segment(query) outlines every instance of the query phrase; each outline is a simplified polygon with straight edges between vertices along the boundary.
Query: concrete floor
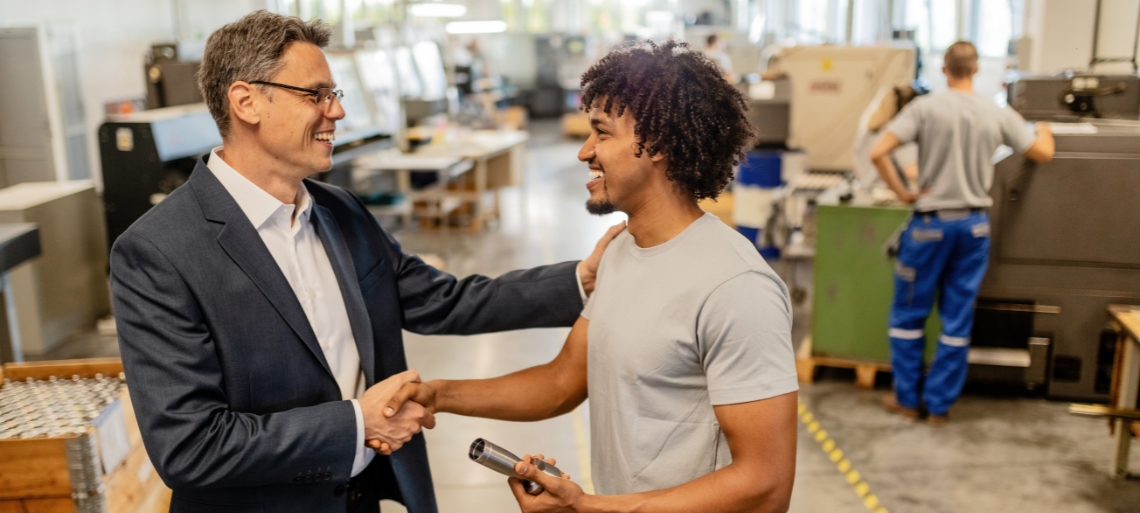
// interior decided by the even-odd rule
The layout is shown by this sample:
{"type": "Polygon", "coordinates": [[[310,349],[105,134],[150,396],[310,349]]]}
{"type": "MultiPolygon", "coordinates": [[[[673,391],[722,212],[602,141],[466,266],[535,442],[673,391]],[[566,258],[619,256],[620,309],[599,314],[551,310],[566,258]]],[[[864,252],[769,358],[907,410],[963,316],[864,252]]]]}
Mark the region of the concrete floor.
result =
{"type": "MultiPolygon", "coordinates": [[[[859,474],[883,509],[893,512],[1140,512],[1140,481],[1109,480],[1107,472],[1112,446],[1104,421],[1068,415],[1067,403],[974,392],[963,396],[948,425],[937,428],[885,414],[877,403],[890,384],[881,379],[881,390],[856,390],[851,375],[826,371],[818,382],[801,387],[801,400],[859,474]]],[[[561,139],[553,122],[536,125],[528,157],[527,183],[522,188],[504,192],[501,225],[478,235],[405,232],[396,234],[407,252],[436,254],[445,261],[448,271],[461,276],[473,273],[496,275],[514,269],[584,257],[607,226],[624,219],[620,214],[598,219],[584,212],[586,169],[574,159],[579,143],[561,139]]],[[[588,481],[589,410],[584,406],[571,414],[539,423],[521,424],[441,415],[437,429],[427,432],[433,476],[442,513],[494,513],[518,511],[503,478],[466,460],[466,450],[473,438],[484,437],[518,452],[539,451],[558,458],[558,466],[580,482],[588,481]]],[[[559,350],[568,330],[539,330],[469,337],[428,337],[406,334],[408,361],[428,379],[492,377],[551,360],[559,350]]],[[[795,485],[791,511],[798,513],[851,513],[867,511],[868,507],[801,423],[795,485]]],[[[48,357],[80,357],[118,354],[113,339],[83,334],[48,357]]],[[[796,310],[793,340],[801,340],[809,325],[810,295],[796,310]]],[[[788,269],[774,265],[781,273],[795,272],[798,283],[810,290],[810,264],[788,269]]],[[[1140,473],[1140,444],[1134,444],[1132,468],[1140,473]]],[[[404,512],[398,504],[384,503],[384,513],[404,512]]]]}

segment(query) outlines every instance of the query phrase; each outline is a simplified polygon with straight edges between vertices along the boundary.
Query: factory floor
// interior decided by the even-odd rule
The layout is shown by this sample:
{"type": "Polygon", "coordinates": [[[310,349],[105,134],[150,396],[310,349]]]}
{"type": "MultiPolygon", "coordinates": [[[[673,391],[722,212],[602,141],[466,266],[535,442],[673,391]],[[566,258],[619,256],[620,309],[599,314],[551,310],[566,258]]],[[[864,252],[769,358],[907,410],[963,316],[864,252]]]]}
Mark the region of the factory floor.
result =
{"type": "MultiPolygon", "coordinates": [[[[1140,512],[1140,480],[1113,480],[1107,476],[1113,445],[1104,420],[1068,415],[1067,403],[983,390],[968,392],[953,411],[950,423],[937,428],[884,413],[878,398],[889,389],[889,381],[881,378],[879,390],[856,389],[851,374],[825,370],[814,384],[801,385],[802,413],[812,413],[809,422],[800,424],[796,477],[791,510],[798,513],[916,512],[1140,512]]],[[[584,211],[586,169],[575,157],[581,141],[562,140],[557,123],[539,122],[532,129],[525,186],[503,192],[501,223],[479,234],[403,231],[396,234],[407,252],[438,255],[449,272],[462,276],[474,273],[497,275],[509,270],[584,257],[607,227],[624,219],[620,214],[598,219],[584,211]]],[[[437,428],[426,433],[436,491],[441,513],[496,513],[519,511],[502,477],[468,461],[465,451],[472,440],[480,436],[518,452],[543,452],[558,459],[558,466],[589,489],[589,418],[587,404],[570,414],[533,425],[440,415],[437,428]]],[[[405,339],[409,364],[427,379],[492,377],[549,361],[558,353],[568,329],[550,329],[467,337],[426,337],[408,333],[405,339]]],[[[809,291],[807,297],[796,307],[793,339],[798,342],[809,332],[811,265],[775,265],[786,279],[809,291]]],[[[85,334],[56,351],[69,357],[115,354],[113,339],[85,334]]],[[[1131,468],[1140,473],[1140,444],[1134,443],[1131,468]]],[[[383,513],[403,513],[400,505],[385,502],[383,513]]]]}

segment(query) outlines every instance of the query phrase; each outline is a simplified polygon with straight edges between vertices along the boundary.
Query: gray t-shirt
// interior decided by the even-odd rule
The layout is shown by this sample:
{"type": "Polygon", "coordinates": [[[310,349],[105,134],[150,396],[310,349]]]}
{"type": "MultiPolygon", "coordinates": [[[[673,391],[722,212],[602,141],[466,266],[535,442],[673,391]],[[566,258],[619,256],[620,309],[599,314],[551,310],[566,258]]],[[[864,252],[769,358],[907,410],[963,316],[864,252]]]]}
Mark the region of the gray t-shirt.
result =
{"type": "Polygon", "coordinates": [[[920,211],[956,208],[986,208],[993,205],[988,193],[993,181],[993,157],[997,148],[1004,144],[1019,152],[1025,152],[1035,141],[1035,135],[1021,116],[1011,109],[999,107],[981,96],[952,89],[920,98],[907,105],[887,127],[902,143],[917,142],[919,147],[919,188],[930,192],[916,201],[915,208],[920,211]]]}
{"type": "Polygon", "coordinates": [[[798,390],[790,333],[793,316],[785,285],[746,239],[711,214],[705,214],[668,242],[646,249],[637,247],[632,236],[624,231],[610,244],[599,266],[596,289],[581,315],[588,319],[588,389],[590,402],[593,481],[599,494],[622,494],[667,488],[688,482],[729,464],[732,459],[712,406],[750,402],[798,390]]]}

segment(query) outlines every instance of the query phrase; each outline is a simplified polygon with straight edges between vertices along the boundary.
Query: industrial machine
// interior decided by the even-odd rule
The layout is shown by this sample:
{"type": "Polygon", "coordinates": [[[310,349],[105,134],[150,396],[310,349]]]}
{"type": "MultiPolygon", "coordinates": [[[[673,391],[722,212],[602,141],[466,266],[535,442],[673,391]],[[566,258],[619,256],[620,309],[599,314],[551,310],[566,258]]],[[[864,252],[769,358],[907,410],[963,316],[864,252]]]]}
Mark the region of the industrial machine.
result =
{"type": "Polygon", "coordinates": [[[144,111],[137,113],[110,117],[99,129],[99,139],[104,185],[103,196],[107,222],[108,248],[136,220],[173,190],[186,182],[199,157],[222,143],[214,121],[204,104],[144,111]]]}
{"type": "Polygon", "coordinates": [[[1140,75],[1100,75],[1069,73],[1053,76],[1022,76],[1008,83],[1008,103],[1030,121],[1075,121],[1087,117],[1094,118],[1140,120],[1140,75]]]}
{"type": "Polygon", "coordinates": [[[1010,104],[1029,120],[1076,121],[1052,123],[1057,151],[1051,163],[1033,164],[1020,155],[1010,154],[996,164],[991,208],[992,238],[990,265],[979,295],[972,346],[1001,348],[1021,354],[1025,381],[1043,383],[1049,396],[1094,401],[1107,401],[1111,380],[1115,336],[1106,328],[1107,304],[1140,304],[1140,254],[1134,248],[1140,237],[1140,225],[1127,221],[1140,217],[1140,204],[1134,198],[1140,187],[1140,98],[1140,78],[1135,76],[1073,75],[1020,78],[1009,85],[1010,104]]]}
{"type": "Polygon", "coordinates": [[[875,47],[821,46],[797,46],[764,51],[770,55],[765,76],[788,76],[792,82],[789,146],[802,149],[807,153],[808,167],[814,171],[848,171],[854,168],[854,144],[860,118],[874,97],[883,87],[911,83],[914,77],[915,53],[913,47],[880,46],[875,47]]]}
{"type": "Polygon", "coordinates": [[[163,43],[153,45],[146,58],[144,66],[147,88],[146,104],[148,109],[154,109],[200,103],[203,99],[198,88],[197,75],[204,46],[200,43],[163,43]]]}
{"type": "Polygon", "coordinates": [[[1044,375],[1049,396],[1095,401],[1107,401],[1111,379],[1115,336],[1106,329],[1107,304],[1140,304],[1140,253],[1134,248],[1140,237],[1140,225],[1129,220],[1140,219],[1140,206],[1135,193],[1140,187],[1140,122],[1095,120],[1077,124],[1055,124],[1056,156],[1047,164],[1030,164],[1022,155],[1010,155],[996,165],[993,189],[991,262],[979,295],[974,335],[975,344],[1027,351],[1030,375],[1044,375]]]}
{"type": "Polygon", "coordinates": [[[756,145],[785,148],[790,135],[792,92],[792,81],[785,76],[770,80],[763,80],[739,85],[749,104],[747,115],[748,119],[757,129],[756,145]]]}

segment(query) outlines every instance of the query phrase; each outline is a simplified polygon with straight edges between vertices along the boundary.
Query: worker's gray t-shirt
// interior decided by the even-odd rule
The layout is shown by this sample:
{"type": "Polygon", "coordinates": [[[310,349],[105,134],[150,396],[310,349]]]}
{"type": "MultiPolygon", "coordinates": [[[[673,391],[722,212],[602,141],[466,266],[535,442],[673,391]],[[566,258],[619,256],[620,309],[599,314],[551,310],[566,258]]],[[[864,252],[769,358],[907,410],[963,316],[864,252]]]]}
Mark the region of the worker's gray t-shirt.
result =
{"type": "Polygon", "coordinates": [[[982,96],[951,89],[947,91],[919,98],[909,104],[887,125],[886,130],[894,134],[902,143],[917,142],[919,149],[919,188],[930,192],[916,200],[915,209],[921,211],[960,208],[989,208],[993,203],[988,193],[993,181],[993,157],[997,148],[1004,144],[1022,154],[1035,142],[1035,135],[1021,116],[1011,109],[999,107],[982,96]]]}
{"type": "Polygon", "coordinates": [[[790,333],[792,316],[787,289],[750,242],[711,214],[704,214],[673,239],[651,248],[638,248],[629,232],[623,232],[610,243],[599,266],[596,289],[581,315],[590,321],[588,332],[588,388],[590,405],[593,484],[599,494],[621,494],[675,487],[726,466],[732,459],[712,406],[751,402],[798,390],[790,333]]]}

